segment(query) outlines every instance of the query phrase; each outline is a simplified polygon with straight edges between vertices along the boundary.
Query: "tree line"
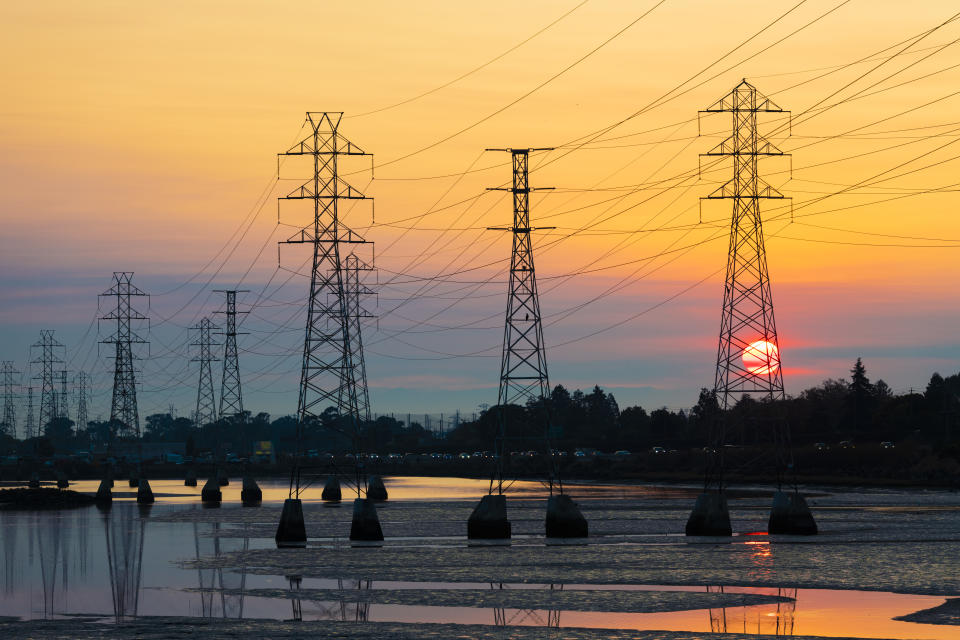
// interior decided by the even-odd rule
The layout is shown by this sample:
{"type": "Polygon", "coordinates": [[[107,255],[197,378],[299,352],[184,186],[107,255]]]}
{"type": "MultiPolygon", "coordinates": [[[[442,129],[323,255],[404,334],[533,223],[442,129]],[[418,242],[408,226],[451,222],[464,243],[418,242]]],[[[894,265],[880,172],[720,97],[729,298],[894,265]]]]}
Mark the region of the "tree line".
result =
{"type": "MultiPolygon", "coordinates": [[[[884,381],[871,382],[862,361],[858,358],[847,379],[830,379],[778,402],[745,396],[734,406],[722,412],[713,393],[703,388],[693,408],[674,411],[664,407],[648,411],[639,405],[620,408],[613,394],[597,386],[588,391],[570,390],[558,384],[547,398],[519,406],[492,407],[480,413],[476,420],[462,422],[443,438],[414,420],[408,425],[387,415],[354,427],[332,408],[303,425],[303,449],[336,453],[361,451],[381,453],[491,451],[502,426],[506,425],[503,451],[596,449],[601,451],[700,448],[711,444],[712,425],[721,419],[725,426],[725,444],[743,446],[759,445],[769,440],[772,422],[783,419],[789,425],[794,445],[803,446],[816,443],[902,441],[922,442],[960,458],[960,373],[944,377],[934,372],[924,390],[895,394],[884,381]]],[[[292,415],[273,419],[268,413],[249,413],[198,426],[190,419],[161,412],[145,417],[142,442],[185,442],[187,455],[229,451],[248,455],[258,441],[270,440],[278,453],[291,453],[296,450],[297,419],[292,415]]],[[[93,421],[78,429],[70,419],[58,418],[45,425],[43,436],[24,442],[2,435],[0,452],[47,455],[57,452],[104,450],[113,442],[132,440],[131,431],[121,424],[93,421]]]]}

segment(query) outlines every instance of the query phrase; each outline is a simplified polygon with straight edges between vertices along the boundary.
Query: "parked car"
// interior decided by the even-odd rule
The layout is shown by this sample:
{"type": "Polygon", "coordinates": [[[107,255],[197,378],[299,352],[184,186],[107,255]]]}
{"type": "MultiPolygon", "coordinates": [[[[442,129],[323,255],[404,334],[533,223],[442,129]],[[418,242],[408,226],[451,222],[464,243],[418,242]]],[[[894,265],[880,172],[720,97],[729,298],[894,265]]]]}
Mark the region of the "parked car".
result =
{"type": "Polygon", "coordinates": [[[667,453],[667,450],[663,447],[659,446],[655,446],[651,448],[651,453],[656,454],[663,454],[667,453]]]}
{"type": "Polygon", "coordinates": [[[828,450],[829,446],[824,442],[818,442],[814,444],[814,446],[816,450],[828,450]]]}
{"type": "Polygon", "coordinates": [[[615,452],[614,451],[614,456],[623,457],[629,456],[632,455],[630,451],[626,450],[619,450],[615,452]]]}
{"type": "Polygon", "coordinates": [[[893,442],[889,441],[884,441],[880,443],[880,444],[883,449],[890,449],[895,448],[895,446],[893,442]]]}

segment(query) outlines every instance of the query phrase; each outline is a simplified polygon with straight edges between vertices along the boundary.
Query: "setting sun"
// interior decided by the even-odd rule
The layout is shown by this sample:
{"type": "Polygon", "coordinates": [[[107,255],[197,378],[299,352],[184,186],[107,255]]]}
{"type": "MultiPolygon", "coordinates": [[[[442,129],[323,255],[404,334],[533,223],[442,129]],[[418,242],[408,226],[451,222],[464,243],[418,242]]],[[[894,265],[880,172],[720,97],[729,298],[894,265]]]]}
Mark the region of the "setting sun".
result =
{"type": "Polygon", "coordinates": [[[773,343],[763,340],[759,340],[750,344],[743,352],[742,359],[745,367],[750,373],[758,375],[765,375],[776,372],[779,367],[779,353],[777,347],[773,343]]]}

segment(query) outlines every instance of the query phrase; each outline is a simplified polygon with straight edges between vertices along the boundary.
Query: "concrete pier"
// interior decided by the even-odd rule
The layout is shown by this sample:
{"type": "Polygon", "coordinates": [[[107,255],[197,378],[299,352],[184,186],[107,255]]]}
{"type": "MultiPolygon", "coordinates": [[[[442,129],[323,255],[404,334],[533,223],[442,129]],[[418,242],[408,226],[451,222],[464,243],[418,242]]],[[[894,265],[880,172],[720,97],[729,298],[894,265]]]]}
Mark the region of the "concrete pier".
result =
{"type": "Polygon", "coordinates": [[[588,538],[588,524],[577,505],[568,495],[560,494],[548,497],[546,521],[546,538],[588,538]]]}
{"type": "Polygon", "coordinates": [[[388,493],[382,478],[380,475],[371,475],[368,480],[366,494],[368,499],[376,501],[384,501],[388,500],[388,493]]]}
{"type": "Polygon", "coordinates": [[[30,477],[30,479],[28,482],[28,488],[40,488],[40,480],[38,472],[33,472],[30,477]]]}
{"type": "Polygon", "coordinates": [[[219,486],[229,486],[229,479],[227,471],[221,467],[217,468],[216,476],[218,480],[219,486]]]}
{"type": "Polygon", "coordinates": [[[254,505],[259,504],[262,500],[262,491],[253,477],[249,474],[244,474],[242,480],[241,500],[244,505],[254,505]]]}
{"type": "Polygon", "coordinates": [[[139,471],[136,467],[132,467],[129,472],[128,481],[129,487],[139,487],[139,482],[140,476],[139,471]]]}
{"type": "Polygon", "coordinates": [[[101,481],[95,497],[96,504],[99,506],[108,506],[112,504],[112,493],[111,489],[112,481],[110,478],[104,477],[101,481]]]}
{"type": "Polygon", "coordinates": [[[152,504],[154,501],[154,496],[148,480],[144,477],[141,477],[138,484],[137,499],[138,504],[152,504]]]}
{"type": "Polygon", "coordinates": [[[369,499],[358,498],[354,500],[354,506],[350,537],[350,541],[361,542],[378,542],[384,539],[373,499],[369,499]]]}
{"type": "Polygon", "coordinates": [[[686,525],[685,531],[687,536],[732,536],[732,530],[729,515],[729,511],[725,495],[718,491],[712,491],[701,494],[697,499],[695,505],[686,525]]]}
{"type": "Polygon", "coordinates": [[[57,471],[55,475],[56,475],[56,483],[58,488],[64,489],[69,487],[69,482],[67,477],[63,471],[57,471]]]}
{"type": "Polygon", "coordinates": [[[198,478],[197,473],[195,468],[191,467],[187,471],[185,478],[184,485],[187,486],[196,487],[198,483],[198,478]]]}
{"type": "Polygon", "coordinates": [[[207,480],[201,491],[201,502],[218,503],[222,502],[222,494],[217,476],[215,475],[207,480]]]}
{"type": "Polygon", "coordinates": [[[306,547],[306,537],[304,520],[301,500],[289,498],[285,500],[278,528],[275,536],[275,540],[278,547],[306,547]]]}
{"type": "Polygon", "coordinates": [[[339,479],[336,475],[329,475],[326,481],[321,495],[322,501],[339,502],[342,498],[341,487],[339,479]]]}
{"type": "Polygon", "coordinates": [[[818,531],[817,526],[804,497],[795,491],[790,492],[778,491],[774,493],[773,502],[768,523],[768,534],[816,535],[818,531]]]}
{"type": "Polygon", "coordinates": [[[511,523],[507,520],[506,507],[506,496],[489,494],[483,497],[468,519],[467,528],[468,540],[481,539],[498,540],[511,539],[511,523]]]}

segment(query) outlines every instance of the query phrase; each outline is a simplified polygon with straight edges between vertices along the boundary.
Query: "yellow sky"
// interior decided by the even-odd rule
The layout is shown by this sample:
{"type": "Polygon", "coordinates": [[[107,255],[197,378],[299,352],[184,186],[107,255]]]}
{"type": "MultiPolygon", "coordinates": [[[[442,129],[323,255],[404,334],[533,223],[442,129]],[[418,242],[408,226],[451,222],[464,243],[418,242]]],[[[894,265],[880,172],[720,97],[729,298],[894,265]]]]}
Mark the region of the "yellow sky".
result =
{"type": "MultiPolygon", "coordinates": [[[[572,2],[279,2],[7,2],[0,7],[3,100],[0,104],[0,207],[4,220],[2,261],[7,271],[105,273],[122,268],[168,276],[172,284],[197,272],[230,237],[274,175],[277,153],[294,140],[305,111],[343,110],[342,133],[377,157],[376,179],[360,172],[349,180],[376,197],[376,227],[367,208],[351,211],[347,221],[377,242],[381,282],[393,271],[424,277],[509,256],[509,239],[481,228],[510,221],[509,205],[493,193],[423,218],[403,236],[404,219],[471,198],[510,179],[506,154],[481,153],[485,147],[562,145],[619,121],[671,91],[784,12],[794,3],[666,1],[620,36],[519,103],[451,140],[399,162],[392,162],[476,123],[562,71],[657,3],[589,0],[553,27],[474,75],[417,101],[359,118],[355,115],[388,106],[442,85],[515,45],[580,3],[572,2]],[[500,163],[504,166],[455,178],[400,180],[450,174],[500,163]]],[[[533,184],[558,187],[556,192],[533,197],[533,218],[561,228],[538,236],[537,268],[545,291],[557,276],[600,267],[553,290],[567,307],[583,303],[596,289],[625,280],[628,286],[569,322],[584,334],[594,318],[607,325],[636,310],[632,296],[669,295],[723,267],[729,203],[705,203],[701,227],[698,199],[729,178],[729,165],[659,193],[649,183],[696,170],[698,158],[730,132],[728,115],[705,118],[700,139],[695,116],[746,77],[797,118],[791,136],[774,136],[793,161],[774,159],[761,164],[766,179],[792,198],[798,215],[792,227],[768,205],[768,244],[775,295],[790,282],[808,298],[784,300],[779,316],[799,343],[830,343],[820,332],[833,312],[859,312],[847,292],[834,294],[827,309],[816,297],[817,287],[857,286],[864,301],[908,301],[919,308],[953,309],[960,270],[952,248],[864,246],[889,244],[944,245],[935,239],[960,239],[954,191],[835,211],[830,210],[957,183],[955,161],[842,195],[829,195],[926,153],[894,174],[958,155],[960,135],[956,96],[840,138],[829,138],[955,92],[960,74],[960,44],[934,49],[960,38],[960,21],[943,27],[886,64],[881,59],[836,69],[935,27],[954,13],[953,2],[852,1],[747,62],[737,64],[839,5],[841,0],[808,0],[777,24],[683,88],[690,91],[621,125],[587,148],[534,158],[533,184]],[[928,75],[932,76],[839,105],[809,120],[805,110],[928,75]],[[715,236],[720,239],[643,265],[636,260],[715,236]],[[787,306],[799,314],[812,305],[822,311],[806,325],[786,316],[787,306]],[[557,238],[614,213],[610,219],[553,246],[557,238]]],[[[289,230],[277,227],[274,190],[223,272],[238,278],[264,245],[250,279],[262,283],[277,267],[273,243],[289,230]]],[[[713,341],[723,273],[696,291],[710,304],[690,344],[713,341]]],[[[895,317],[884,334],[903,335],[908,321],[895,317]]],[[[296,186],[296,170],[287,165],[279,187],[296,186]]],[[[417,288],[399,285],[380,294],[386,299],[417,288]]],[[[283,257],[290,269],[300,263],[293,249],[283,257]]],[[[499,313],[503,299],[491,296],[489,314],[499,313]]],[[[777,128],[776,116],[765,116],[764,132],[777,128]]],[[[6,282],[8,301],[16,298],[16,285],[6,282]]],[[[495,277],[492,267],[470,276],[495,277]]],[[[627,326],[643,331],[645,318],[627,326]]],[[[669,305],[658,322],[671,318],[669,305]]]]}

